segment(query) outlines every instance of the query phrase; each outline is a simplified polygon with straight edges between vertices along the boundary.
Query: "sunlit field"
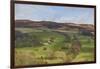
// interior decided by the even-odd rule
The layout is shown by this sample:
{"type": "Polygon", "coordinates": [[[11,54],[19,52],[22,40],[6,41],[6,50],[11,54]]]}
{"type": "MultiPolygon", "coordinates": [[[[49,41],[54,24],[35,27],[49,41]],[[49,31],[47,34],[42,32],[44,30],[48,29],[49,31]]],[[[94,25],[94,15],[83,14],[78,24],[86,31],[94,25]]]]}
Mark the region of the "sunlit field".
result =
{"type": "Polygon", "coordinates": [[[43,28],[16,28],[16,38],[15,45],[16,43],[15,48],[16,46],[15,51],[15,63],[16,61],[15,65],[17,66],[26,65],[34,65],[49,64],[66,63],[75,62],[79,62],[94,61],[94,40],[92,36],[85,35],[80,33],[79,30],[72,32],[71,30],[69,31],[70,30],[65,30],[65,32],[64,32],[60,30],[51,29],[43,28]]]}

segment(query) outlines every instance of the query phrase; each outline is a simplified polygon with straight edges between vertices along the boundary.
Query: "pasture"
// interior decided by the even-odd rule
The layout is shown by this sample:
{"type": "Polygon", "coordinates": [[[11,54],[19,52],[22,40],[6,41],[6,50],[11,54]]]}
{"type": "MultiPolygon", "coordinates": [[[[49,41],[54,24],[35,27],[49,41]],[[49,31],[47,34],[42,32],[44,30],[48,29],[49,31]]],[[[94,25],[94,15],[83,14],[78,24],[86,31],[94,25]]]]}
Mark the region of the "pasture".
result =
{"type": "Polygon", "coordinates": [[[38,28],[16,28],[16,30],[15,28],[16,32],[15,49],[15,63],[16,61],[15,65],[17,66],[28,65],[51,64],[63,63],[78,62],[90,61],[94,61],[94,39],[93,39],[89,36],[82,35],[76,32],[77,33],[69,33],[65,32],[65,33],[58,31],[53,31],[52,29],[38,28]]]}

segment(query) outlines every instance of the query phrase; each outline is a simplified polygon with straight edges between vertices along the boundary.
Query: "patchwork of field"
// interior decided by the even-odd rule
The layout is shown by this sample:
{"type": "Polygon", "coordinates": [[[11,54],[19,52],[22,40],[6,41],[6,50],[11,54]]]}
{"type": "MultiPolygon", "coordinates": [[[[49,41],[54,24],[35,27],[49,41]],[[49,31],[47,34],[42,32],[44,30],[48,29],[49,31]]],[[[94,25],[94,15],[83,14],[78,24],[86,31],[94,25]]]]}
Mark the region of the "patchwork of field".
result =
{"type": "Polygon", "coordinates": [[[15,44],[15,65],[17,66],[28,65],[51,64],[64,63],[77,62],[94,61],[94,40],[92,36],[88,35],[80,34],[78,30],[73,32],[74,31],[70,31],[66,30],[65,31],[52,29],[44,28],[15,28],[16,34],[15,39],[16,37],[15,44]]]}

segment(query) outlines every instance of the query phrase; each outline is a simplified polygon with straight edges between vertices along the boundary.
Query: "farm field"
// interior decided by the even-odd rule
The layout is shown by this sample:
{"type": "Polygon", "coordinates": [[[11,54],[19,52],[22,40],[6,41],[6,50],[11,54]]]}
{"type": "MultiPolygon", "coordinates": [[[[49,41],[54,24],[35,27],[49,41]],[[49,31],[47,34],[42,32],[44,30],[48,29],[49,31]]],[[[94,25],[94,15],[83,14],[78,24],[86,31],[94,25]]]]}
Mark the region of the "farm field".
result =
{"type": "Polygon", "coordinates": [[[66,63],[75,62],[79,62],[94,61],[94,40],[91,36],[87,36],[79,33],[78,30],[74,32],[66,30],[65,31],[67,32],[60,31],[54,30],[56,29],[40,28],[15,28],[16,33],[15,38],[16,38],[15,43],[15,63],[16,61],[15,65],[17,66],[30,65],[52,64],[66,63]]]}

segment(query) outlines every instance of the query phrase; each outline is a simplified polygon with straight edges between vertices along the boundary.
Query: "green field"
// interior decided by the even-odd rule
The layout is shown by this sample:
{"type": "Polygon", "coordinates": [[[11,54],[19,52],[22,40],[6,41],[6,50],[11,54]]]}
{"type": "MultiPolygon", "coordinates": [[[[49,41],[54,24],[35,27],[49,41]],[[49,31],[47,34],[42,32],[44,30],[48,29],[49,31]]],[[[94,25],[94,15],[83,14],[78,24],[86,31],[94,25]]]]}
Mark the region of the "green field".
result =
{"type": "Polygon", "coordinates": [[[75,32],[77,33],[68,33],[69,31],[64,32],[60,31],[56,31],[52,29],[38,28],[16,28],[16,39],[15,44],[16,48],[15,49],[15,64],[16,66],[27,65],[31,65],[48,64],[65,63],[76,62],[93,61],[94,61],[94,39],[89,36],[82,35],[78,33],[78,31],[75,32]]]}

